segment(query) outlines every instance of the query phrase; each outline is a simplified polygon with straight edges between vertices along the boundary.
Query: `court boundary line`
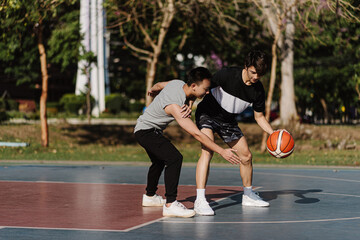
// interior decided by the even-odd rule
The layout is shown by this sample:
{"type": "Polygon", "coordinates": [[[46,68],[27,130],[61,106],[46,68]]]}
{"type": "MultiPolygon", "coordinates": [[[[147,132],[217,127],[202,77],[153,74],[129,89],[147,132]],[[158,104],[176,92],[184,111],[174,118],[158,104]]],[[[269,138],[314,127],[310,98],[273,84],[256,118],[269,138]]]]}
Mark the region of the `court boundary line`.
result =
{"type": "MultiPolygon", "coordinates": [[[[167,217],[163,217],[152,221],[150,221],[146,223],[135,226],[121,231],[125,232],[129,232],[151,224],[153,223],[160,222],[165,222],[160,220],[171,219],[173,218],[167,217]]],[[[231,197],[236,196],[244,193],[242,192],[234,194],[233,194],[223,198],[217,200],[210,203],[210,205],[217,203],[231,197]]],[[[257,187],[253,189],[258,189],[262,187],[257,187]]],[[[185,185],[187,186],[195,186],[193,185],[185,185]]],[[[228,186],[222,186],[225,187],[230,187],[228,186]]],[[[183,186],[185,186],[184,185],[180,185],[183,186]]],[[[209,185],[212,186],[214,185],[209,185]]]]}
{"type": "Polygon", "coordinates": [[[0,226],[0,230],[5,229],[26,229],[43,230],[51,230],[68,231],[84,231],[101,232],[123,232],[123,230],[104,229],[98,229],[74,228],[60,228],[42,227],[33,227],[15,226],[0,226]]]}
{"type": "Polygon", "coordinates": [[[347,182],[351,182],[360,183],[360,180],[343,179],[323,177],[309,176],[304,175],[288,174],[282,174],[272,173],[258,172],[258,171],[253,173],[257,174],[268,175],[273,175],[289,177],[293,177],[308,178],[318,179],[327,180],[342,181],[347,182]]]}
{"type": "MultiPolygon", "coordinates": [[[[129,232],[157,222],[162,222],[161,220],[167,219],[170,217],[162,217],[157,219],[153,220],[122,230],[103,229],[69,228],[62,228],[40,227],[36,227],[14,226],[0,226],[0,230],[5,229],[27,229],[52,230],[75,231],[82,231],[105,232],[129,232]]],[[[50,183],[59,184],[91,184],[98,185],[102,184],[115,185],[145,185],[143,184],[119,183],[97,183],[75,182],[52,181],[34,181],[12,180],[0,180],[0,183],[50,183]]],[[[210,205],[224,200],[231,197],[238,195],[243,194],[242,190],[241,192],[234,194],[228,196],[217,200],[210,203],[210,205]]],[[[233,186],[213,185],[208,186],[223,187],[240,187],[238,186],[233,186]]],[[[179,187],[184,186],[196,186],[188,184],[190,185],[179,185],[179,187]]],[[[254,189],[258,189],[263,187],[254,187],[254,189]]],[[[163,183],[159,185],[164,185],[163,183]]]]}
{"type": "MultiPolygon", "coordinates": [[[[197,221],[193,222],[187,221],[176,221],[172,220],[168,221],[162,221],[160,222],[167,223],[187,223],[198,224],[196,223],[205,224],[213,224],[217,223],[222,224],[276,224],[297,223],[301,223],[322,222],[328,222],[341,221],[356,220],[360,219],[360,217],[350,217],[348,218],[339,218],[323,219],[319,219],[299,220],[279,221],[269,221],[249,222],[240,222],[236,221],[232,222],[227,221],[225,222],[203,222],[197,221]]],[[[317,193],[311,193],[314,194],[331,195],[340,196],[344,196],[360,198],[360,196],[358,195],[341,194],[340,192],[339,194],[335,193],[319,192],[317,193]]],[[[239,194],[235,194],[233,195],[238,195],[242,193],[237,193],[239,194]]]]}
{"type": "Polygon", "coordinates": [[[303,223],[322,222],[338,221],[355,220],[360,219],[360,217],[352,217],[350,218],[343,218],[323,219],[304,220],[284,221],[273,221],[247,222],[235,222],[237,221],[232,222],[226,221],[228,222],[202,222],[196,221],[198,222],[193,222],[187,221],[189,222],[183,221],[160,221],[163,223],[175,223],[194,224],[198,224],[196,223],[205,224],[277,224],[296,223],[303,223]]]}

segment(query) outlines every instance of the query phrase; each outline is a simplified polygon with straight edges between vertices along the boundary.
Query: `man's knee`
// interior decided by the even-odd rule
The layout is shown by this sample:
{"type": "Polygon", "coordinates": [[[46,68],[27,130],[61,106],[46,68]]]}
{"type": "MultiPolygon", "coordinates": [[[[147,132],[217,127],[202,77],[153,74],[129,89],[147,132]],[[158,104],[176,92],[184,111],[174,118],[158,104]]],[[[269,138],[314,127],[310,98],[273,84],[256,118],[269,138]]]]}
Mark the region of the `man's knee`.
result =
{"type": "Polygon", "coordinates": [[[183,156],[179,151],[178,153],[173,155],[168,161],[166,164],[168,166],[173,164],[180,165],[181,165],[183,160],[183,156]]]}
{"type": "Polygon", "coordinates": [[[201,154],[201,158],[207,159],[211,159],[213,156],[214,152],[210,150],[208,150],[202,149],[201,154]]]}
{"type": "Polygon", "coordinates": [[[242,163],[242,164],[247,165],[251,164],[252,162],[252,154],[253,153],[249,152],[245,154],[241,157],[242,163]]]}

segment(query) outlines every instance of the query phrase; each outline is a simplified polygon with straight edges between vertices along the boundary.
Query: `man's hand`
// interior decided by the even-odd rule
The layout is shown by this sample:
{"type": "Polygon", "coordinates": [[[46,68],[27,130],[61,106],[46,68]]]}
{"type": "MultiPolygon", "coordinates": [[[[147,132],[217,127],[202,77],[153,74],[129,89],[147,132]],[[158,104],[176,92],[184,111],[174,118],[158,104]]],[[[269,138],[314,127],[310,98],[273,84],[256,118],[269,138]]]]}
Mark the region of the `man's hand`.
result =
{"type": "Polygon", "coordinates": [[[191,116],[192,111],[191,106],[189,106],[185,104],[181,107],[182,118],[190,118],[191,116]]]}
{"type": "Polygon", "coordinates": [[[147,94],[152,97],[154,98],[154,97],[158,95],[161,91],[168,83],[169,82],[161,82],[157,83],[152,87],[148,90],[147,94]]]}
{"type": "Polygon", "coordinates": [[[223,149],[223,150],[220,154],[223,158],[232,164],[239,164],[241,163],[241,159],[233,152],[236,152],[236,150],[229,148],[227,149],[223,149]]]}
{"type": "Polygon", "coordinates": [[[158,95],[160,91],[155,91],[150,89],[147,94],[149,95],[147,96],[150,96],[154,98],[154,97],[158,95]]]}
{"type": "Polygon", "coordinates": [[[184,104],[181,108],[182,118],[188,118],[188,117],[190,118],[191,117],[193,102],[194,104],[194,100],[189,100],[188,104],[184,104]]]}

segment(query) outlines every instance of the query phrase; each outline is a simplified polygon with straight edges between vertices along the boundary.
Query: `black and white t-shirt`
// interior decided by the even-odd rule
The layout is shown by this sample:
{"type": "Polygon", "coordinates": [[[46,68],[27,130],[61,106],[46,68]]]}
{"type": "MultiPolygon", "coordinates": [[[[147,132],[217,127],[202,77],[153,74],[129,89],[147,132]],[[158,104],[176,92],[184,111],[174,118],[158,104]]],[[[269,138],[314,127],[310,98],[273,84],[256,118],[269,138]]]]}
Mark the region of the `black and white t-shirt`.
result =
{"type": "Polygon", "coordinates": [[[210,94],[206,95],[202,102],[198,105],[197,114],[206,114],[212,117],[221,119],[225,121],[234,121],[236,115],[244,111],[247,107],[252,106],[253,110],[257,112],[263,112],[265,109],[265,92],[262,83],[259,81],[249,86],[244,83],[242,77],[242,72],[243,68],[237,67],[226,67],[215,73],[211,80],[212,82],[212,86],[210,94]]]}

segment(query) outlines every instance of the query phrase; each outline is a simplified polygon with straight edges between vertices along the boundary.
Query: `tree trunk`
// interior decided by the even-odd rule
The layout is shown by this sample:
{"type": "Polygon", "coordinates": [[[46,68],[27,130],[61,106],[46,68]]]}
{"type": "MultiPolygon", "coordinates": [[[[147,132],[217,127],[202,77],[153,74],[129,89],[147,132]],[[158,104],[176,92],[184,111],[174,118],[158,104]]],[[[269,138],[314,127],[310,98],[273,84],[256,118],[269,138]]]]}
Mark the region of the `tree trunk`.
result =
{"type": "MultiPolygon", "coordinates": [[[[279,38],[281,34],[281,30],[280,26],[278,26],[272,47],[272,58],[271,71],[271,75],[268,93],[265,109],[265,117],[269,122],[271,110],[271,106],[274,89],[276,78],[277,57],[277,46],[279,38]]],[[[261,152],[265,152],[266,148],[266,142],[268,134],[264,131],[263,134],[261,144],[261,149],[260,147],[261,152]]],[[[280,19],[278,24],[282,24],[281,23],[280,19]]]]}
{"type": "Polygon", "coordinates": [[[48,129],[47,118],[47,111],[46,106],[48,90],[48,77],[47,66],[46,53],[45,48],[43,42],[43,31],[41,22],[40,21],[38,28],[38,46],[40,57],[41,68],[42,78],[42,91],[40,99],[40,110],[41,132],[41,145],[44,147],[48,147],[49,145],[48,129]]]}
{"type": "Polygon", "coordinates": [[[147,93],[153,85],[153,84],[155,77],[157,64],[158,60],[158,55],[157,57],[155,53],[154,56],[148,64],[146,78],[146,108],[151,103],[152,99],[147,93]]]}
{"type": "Polygon", "coordinates": [[[327,106],[325,99],[321,98],[320,101],[321,104],[323,108],[324,112],[324,123],[326,124],[330,121],[328,113],[327,106]]]}
{"type": "Polygon", "coordinates": [[[146,81],[146,106],[148,106],[151,102],[152,98],[147,94],[148,90],[152,87],[155,77],[158,59],[159,55],[160,55],[163,43],[169,28],[175,15],[175,11],[174,0],[168,0],[166,1],[166,5],[164,8],[164,16],[162,21],[160,30],[157,43],[153,48],[153,56],[148,64],[147,70],[146,81]]]}
{"type": "Polygon", "coordinates": [[[281,86],[280,109],[280,115],[281,123],[286,126],[292,122],[298,120],[297,113],[295,103],[294,82],[293,73],[293,66],[294,54],[293,47],[294,43],[293,42],[295,30],[294,22],[295,14],[295,5],[287,12],[284,44],[282,49],[281,58],[281,86]]]}

